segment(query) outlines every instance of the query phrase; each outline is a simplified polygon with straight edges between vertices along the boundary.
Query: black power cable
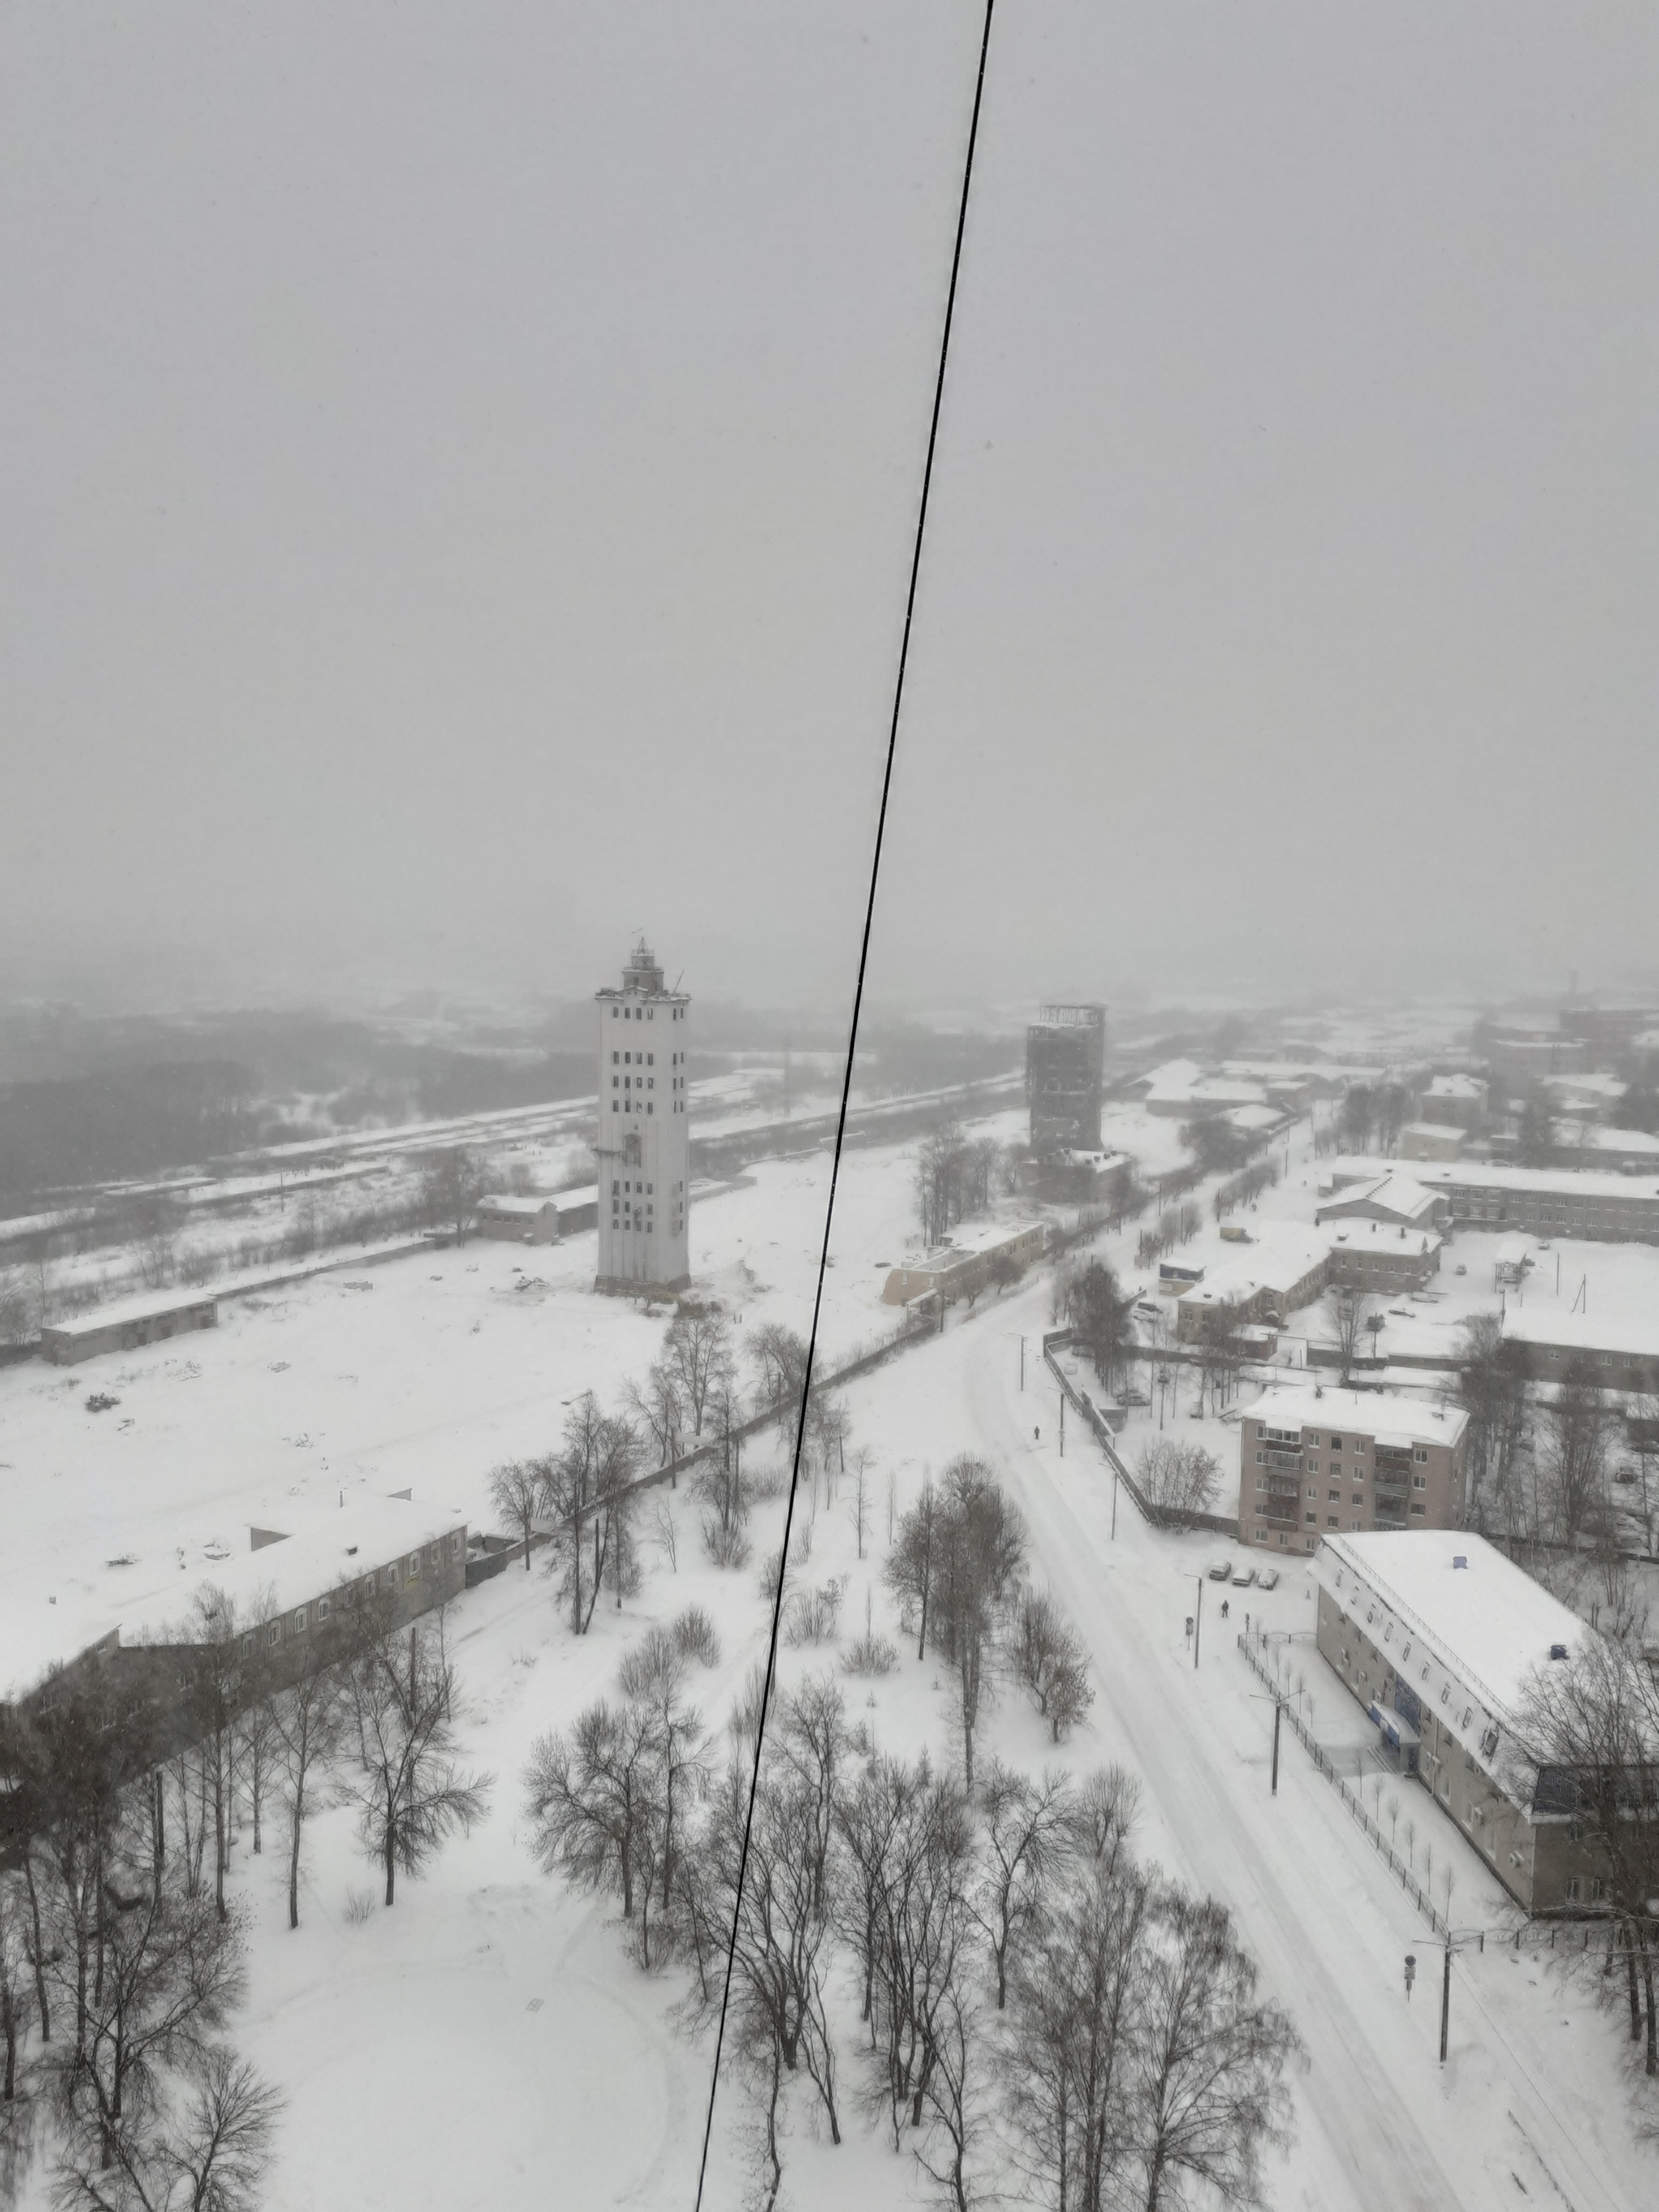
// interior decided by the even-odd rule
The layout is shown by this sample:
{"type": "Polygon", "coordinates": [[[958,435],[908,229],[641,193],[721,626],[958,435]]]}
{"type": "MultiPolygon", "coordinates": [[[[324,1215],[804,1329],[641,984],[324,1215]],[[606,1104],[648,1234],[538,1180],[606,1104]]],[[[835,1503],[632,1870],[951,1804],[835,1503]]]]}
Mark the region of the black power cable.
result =
{"type": "Polygon", "coordinates": [[[775,1675],[782,1600],[838,1179],[843,1146],[872,929],[937,442],[995,0],[987,0],[910,572],[902,633],[832,1162],[832,1172],[806,1355],[777,1585],[773,1604],[767,1662],[757,1720],[755,1756],[747,1803],[696,2200],[701,2212],[710,2145],[767,1717],[775,1675]]]}

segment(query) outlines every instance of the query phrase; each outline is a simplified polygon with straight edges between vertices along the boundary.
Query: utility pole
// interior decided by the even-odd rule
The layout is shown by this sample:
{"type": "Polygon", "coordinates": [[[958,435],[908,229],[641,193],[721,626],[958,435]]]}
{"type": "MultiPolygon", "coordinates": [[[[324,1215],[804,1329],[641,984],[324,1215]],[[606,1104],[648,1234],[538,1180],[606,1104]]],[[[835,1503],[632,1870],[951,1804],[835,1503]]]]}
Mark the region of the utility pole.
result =
{"type": "Polygon", "coordinates": [[[1449,1929],[1444,1951],[1439,2053],[1440,2063],[1443,2067],[1448,2056],[1450,1977],[1453,1947],[1449,1929]]]}
{"type": "Polygon", "coordinates": [[[1274,1713],[1272,1762],[1272,1777],[1271,1795],[1276,1797],[1279,1776],[1280,1732],[1283,1707],[1283,1699],[1276,1697],[1274,1702],[1274,1713]]]}
{"type": "Polygon", "coordinates": [[[1065,1433],[1066,1394],[1062,1385],[1060,1395],[1059,1443],[1060,1457],[1064,1458],[1065,1433]]]}
{"type": "Polygon", "coordinates": [[[1110,1533],[1110,1540],[1115,1541],[1117,1507],[1118,1474],[1116,1468],[1114,1464],[1114,1473],[1110,1533]]]}
{"type": "Polygon", "coordinates": [[[1201,1575],[1197,1577],[1198,1596],[1194,1623],[1194,1662],[1195,1671],[1199,1664],[1200,1644],[1201,1634],[1201,1613],[1204,1578],[1201,1575]]]}
{"type": "Polygon", "coordinates": [[[1019,1389],[1023,1393],[1024,1386],[1025,1353],[1025,1340],[1023,1334],[1019,1340],[1019,1389]]]}

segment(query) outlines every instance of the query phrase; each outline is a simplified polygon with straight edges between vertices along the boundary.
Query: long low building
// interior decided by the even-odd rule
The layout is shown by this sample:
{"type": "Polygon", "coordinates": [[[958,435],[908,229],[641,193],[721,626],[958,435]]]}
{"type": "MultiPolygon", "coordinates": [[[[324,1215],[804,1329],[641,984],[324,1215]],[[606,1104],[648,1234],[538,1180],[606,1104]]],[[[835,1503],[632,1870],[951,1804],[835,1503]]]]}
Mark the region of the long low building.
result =
{"type": "MultiPolygon", "coordinates": [[[[1427,1191],[1447,1200],[1454,1224],[1486,1229],[1516,1230],[1539,1237],[1659,1243],[1659,1183],[1650,1176],[1561,1169],[1534,1169],[1468,1161],[1438,1162],[1418,1159],[1411,1163],[1412,1179],[1427,1191]]],[[[1325,1170],[1339,1194],[1344,1186],[1377,1178],[1377,1162],[1357,1157],[1338,1158],[1325,1170]]]]}
{"type": "Polygon", "coordinates": [[[218,1302],[216,1296],[173,1291],[128,1299],[98,1310],[84,1317],[44,1327],[41,1334],[42,1356],[54,1364],[75,1364],[98,1354],[131,1350],[184,1334],[216,1328],[218,1324],[218,1302]]]}
{"type": "Polygon", "coordinates": [[[542,1245],[597,1226],[599,1193],[598,1185],[551,1194],[490,1194],[478,1200],[475,1216],[477,1232],[486,1238],[542,1245]]]}
{"type": "Polygon", "coordinates": [[[143,1719],[143,1736],[153,1745],[175,1726],[205,1644],[228,1634],[258,1666],[263,1686],[279,1686],[299,1672],[307,1644],[331,1627],[337,1610],[356,1605],[379,1626],[398,1627],[459,1595],[465,1587],[468,1523],[458,1509],[392,1498],[367,1499],[310,1516],[291,1529],[253,1528],[249,1550],[185,1583],[182,1577],[135,1596],[115,1620],[50,1603],[46,1593],[34,1618],[11,1606],[0,1643],[0,1717],[49,1717],[64,1700],[79,1699],[94,1712],[100,1729],[143,1719]]]}
{"type": "Polygon", "coordinates": [[[996,1281],[1015,1279],[1043,1256],[1046,1233],[1042,1224],[964,1225],[952,1236],[913,1261],[892,1269],[883,1290],[883,1303],[905,1305],[921,1297],[936,1296],[946,1304],[976,1296],[996,1281]]]}
{"type": "Polygon", "coordinates": [[[1269,1391],[1244,1410],[1240,1424],[1239,1532],[1241,1542],[1313,1553],[1325,1534],[1455,1528],[1465,1506],[1468,1413],[1455,1406],[1436,1407],[1398,1393],[1317,1386],[1269,1391]]]}
{"type": "Polygon", "coordinates": [[[1601,1904],[1604,1869],[1599,1848],[1575,1836],[1570,1778],[1532,1760],[1525,1746],[1527,1685],[1534,1671],[1566,1661],[1594,1631],[1481,1537],[1468,1532],[1428,1530],[1406,1534],[1331,1535],[1313,1562],[1319,1592],[1316,1638],[1320,1651],[1372,1719],[1405,1775],[1419,1779],[1528,1913],[1583,1912],[1601,1904]]]}
{"type": "Polygon", "coordinates": [[[1534,1311],[1511,1303],[1504,1313],[1503,1328],[1505,1339],[1524,1347],[1528,1378],[1540,1382],[1560,1383],[1573,1372],[1608,1390],[1659,1394],[1659,1319],[1649,1316],[1626,1319],[1547,1310],[1534,1311]]]}

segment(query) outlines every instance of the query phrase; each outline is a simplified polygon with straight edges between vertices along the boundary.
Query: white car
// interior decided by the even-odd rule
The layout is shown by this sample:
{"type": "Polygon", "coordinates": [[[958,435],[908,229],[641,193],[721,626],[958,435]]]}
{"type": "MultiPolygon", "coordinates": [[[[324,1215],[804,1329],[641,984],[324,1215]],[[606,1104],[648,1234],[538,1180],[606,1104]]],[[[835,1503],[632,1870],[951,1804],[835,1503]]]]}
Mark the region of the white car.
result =
{"type": "Polygon", "coordinates": [[[1212,1562],[1208,1571],[1209,1578],[1213,1581],[1224,1582],[1231,1580],[1232,1570],[1231,1559],[1222,1559],[1212,1562]]]}
{"type": "Polygon", "coordinates": [[[1231,1577],[1231,1585],[1236,1588],[1249,1588],[1256,1582],[1256,1571],[1253,1565],[1247,1562],[1242,1564],[1231,1577]]]}
{"type": "Polygon", "coordinates": [[[1269,1591],[1276,1588],[1279,1579],[1279,1571],[1276,1567],[1267,1566],[1260,1571],[1257,1579],[1257,1587],[1265,1591],[1269,1591]]]}

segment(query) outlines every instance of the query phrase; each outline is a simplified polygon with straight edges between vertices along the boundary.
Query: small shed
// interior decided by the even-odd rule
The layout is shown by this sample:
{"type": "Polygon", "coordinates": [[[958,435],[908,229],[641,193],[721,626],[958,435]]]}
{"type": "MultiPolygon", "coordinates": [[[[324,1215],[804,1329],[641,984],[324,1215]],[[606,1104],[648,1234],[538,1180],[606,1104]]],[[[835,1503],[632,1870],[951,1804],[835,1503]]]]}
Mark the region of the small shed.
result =
{"type": "Polygon", "coordinates": [[[556,1243],[562,1225],[557,1201],[551,1197],[490,1194],[478,1200],[476,1216],[478,1233],[488,1238],[539,1244],[556,1243]]]}

